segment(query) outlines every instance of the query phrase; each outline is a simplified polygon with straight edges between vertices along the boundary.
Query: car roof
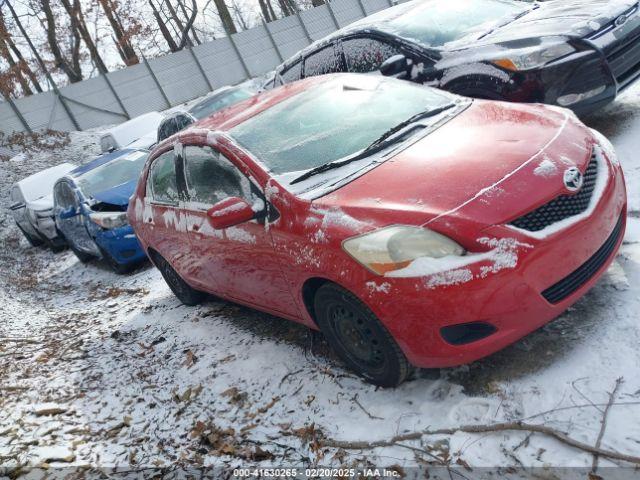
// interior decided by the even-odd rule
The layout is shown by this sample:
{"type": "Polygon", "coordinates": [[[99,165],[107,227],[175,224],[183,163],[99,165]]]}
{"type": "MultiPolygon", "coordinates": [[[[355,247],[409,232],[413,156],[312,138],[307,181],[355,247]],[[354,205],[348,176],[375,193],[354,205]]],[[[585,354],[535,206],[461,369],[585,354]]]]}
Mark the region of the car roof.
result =
{"type": "Polygon", "coordinates": [[[133,149],[122,149],[99,156],[86,164],[80,166],[69,172],[67,176],[69,177],[76,178],[88,172],[109,162],[117,159],[131,153],[135,151],[143,151],[145,150],[133,149]]]}
{"type": "Polygon", "coordinates": [[[311,77],[270,90],[259,93],[250,98],[237,103],[195,123],[178,133],[160,142],[154,150],[163,149],[166,145],[175,143],[177,139],[204,132],[215,131],[225,132],[237,125],[287,99],[324,83],[331,77],[359,77],[359,75],[340,73],[316,77],[311,77]]]}
{"type": "Polygon", "coordinates": [[[41,197],[45,193],[49,193],[52,189],[55,182],[60,178],[76,168],[76,165],[69,163],[65,163],[45,169],[21,180],[16,183],[27,201],[41,197]]]}
{"type": "Polygon", "coordinates": [[[276,68],[276,72],[285,69],[294,64],[314,51],[330,43],[336,39],[349,35],[360,33],[375,33],[387,36],[390,34],[379,26],[388,22],[402,15],[412,8],[421,1],[434,1],[432,0],[414,0],[389,7],[354,22],[312,43],[295,54],[276,68]]]}

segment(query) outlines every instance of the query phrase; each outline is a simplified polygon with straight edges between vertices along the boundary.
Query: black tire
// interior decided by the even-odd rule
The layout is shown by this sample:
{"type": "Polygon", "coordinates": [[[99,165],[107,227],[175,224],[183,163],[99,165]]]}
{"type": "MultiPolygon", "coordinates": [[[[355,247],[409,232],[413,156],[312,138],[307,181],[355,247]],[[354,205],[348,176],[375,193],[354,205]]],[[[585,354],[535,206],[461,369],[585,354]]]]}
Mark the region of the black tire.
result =
{"type": "Polygon", "coordinates": [[[154,252],[151,255],[153,262],[159,270],[168,285],[176,297],[184,304],[190,306],[195,306],[203,302],[207,295],[206,293],[195,289],[188,285],[165,259],[160,255],[154,252]]]}
{"type": "Polygon", "coordinates": [[[369,382],[375,385],[386,388],[399,386],[410,375],[412,368],[405,356],[391,335],[371,311],[355,296],[346,290],[332,283],[327,283],[317,290],[314,301],[314,310],[317,323],[328,342],[342,360],[353,370],[369,382]]]}
{"type": "Polygon", "coordinates": [[[62,237],[57,237],[59,238],[53,239],[55,240],[47,239],[46,243],[48,248],[53,252],[55,253],[59,253],[63,251],[67,248],[67,244],[62,237]]]}
{"type": "Polygon", "coordinates": [[[44,241],[39,237],[35,237],[30,234],[23,229],[17,222],[16,224],[17,226],[32,247],[38,247],[43,245],[44,241]]]}
{"type": "Polygon", "coordinates": [[[68,242],[69,247],[81,263],[85,264],[96,258],[93,255],[83,252],[77,249],[72,242],[68,242]]]}
{"type": "Polygon", "coordinates": [[[118,262],[105,250],[102,247],[98,246],[102,256],[102,258],[109,266],[114,272],[120,275],[124,275],[129,273],[133,271],[137,267],[137,263],[121,264],[118,262]]]}

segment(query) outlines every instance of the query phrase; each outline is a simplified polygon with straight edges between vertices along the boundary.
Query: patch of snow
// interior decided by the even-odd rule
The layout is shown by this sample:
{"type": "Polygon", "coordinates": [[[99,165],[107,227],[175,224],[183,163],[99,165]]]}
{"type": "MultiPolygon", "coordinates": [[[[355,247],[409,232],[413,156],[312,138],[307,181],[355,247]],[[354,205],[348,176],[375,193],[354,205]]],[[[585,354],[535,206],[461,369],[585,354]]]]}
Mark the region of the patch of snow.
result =
{"type": "Polygon", "coordinates": [[[391,289],[391,285],[387,282],[386,282],[379,284],[374,281],[370,281],[365,284],[370,293],[382,292],[387,294],[390,293],[391,289]]]}
{"type": "Polygon", "coordinates": [[[232,227],[225,229],[225,234],[228,239],[241,243],[252,244],[256,244],[256,238],[254,235],[240,227],[232,227]]]}
{"type": "Polygon", "coordinates": [[[548,178],[552,177],[556,175],[558,171],[556,164],[546,155],[543,160],[534,170],[534,175],[548,178]]]}

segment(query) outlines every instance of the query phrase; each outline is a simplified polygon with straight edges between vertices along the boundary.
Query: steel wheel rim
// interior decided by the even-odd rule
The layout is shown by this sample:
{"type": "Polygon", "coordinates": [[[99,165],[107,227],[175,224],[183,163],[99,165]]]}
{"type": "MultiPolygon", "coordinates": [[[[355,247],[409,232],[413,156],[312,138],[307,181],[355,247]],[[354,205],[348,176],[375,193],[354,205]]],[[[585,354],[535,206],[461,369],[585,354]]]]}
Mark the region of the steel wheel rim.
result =
{"type": "Polygon", "coordinates": [[[347,305],[335,303],[328,307],[329,320],[337,340],[353,362],[364,367],[368,370],[377,372],[384,371],[386,364],[386,357],[382,349],[382,340],[379,336],[368,324],[365,318],[356,310],[351,308],[347,305]]]}

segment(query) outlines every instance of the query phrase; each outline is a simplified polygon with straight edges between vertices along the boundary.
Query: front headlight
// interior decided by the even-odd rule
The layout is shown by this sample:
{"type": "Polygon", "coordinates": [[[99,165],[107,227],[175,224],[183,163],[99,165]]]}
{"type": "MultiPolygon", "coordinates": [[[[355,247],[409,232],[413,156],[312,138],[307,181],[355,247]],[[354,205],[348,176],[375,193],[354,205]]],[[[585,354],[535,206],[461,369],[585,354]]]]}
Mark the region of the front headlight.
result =
{"type": "Polygon", "coordinates": [[[103,228],[108,229],[112,229],[116,228],[121,227],[128,224],[128,221],[126,212],[101,212],[99,213],[93,213],[89,216],[92,221],[97,224],[103,228]]]}
{"type": "Polygon", "coordinates": [[[439,258],[452,255],[461,256],[465,254],[465,250],[456,242],[441,234],[425,228],[401,225],[389,227],[356,237],[351,238],[343,242],[343,249],[357,261],[371,271],[379,275],[404,268],[416,259],[424,257],[439,258]]]}
{"type": "Polygon", "coordinates": [[[543,48],[536,49],[528,52],[507,57],[491,60],[493,64],[511,71],[520,71],[529,70],[541,67],[552,61],[565,56],[576,51],[573,47],[566,43],[560,43],[543,48]]]}

